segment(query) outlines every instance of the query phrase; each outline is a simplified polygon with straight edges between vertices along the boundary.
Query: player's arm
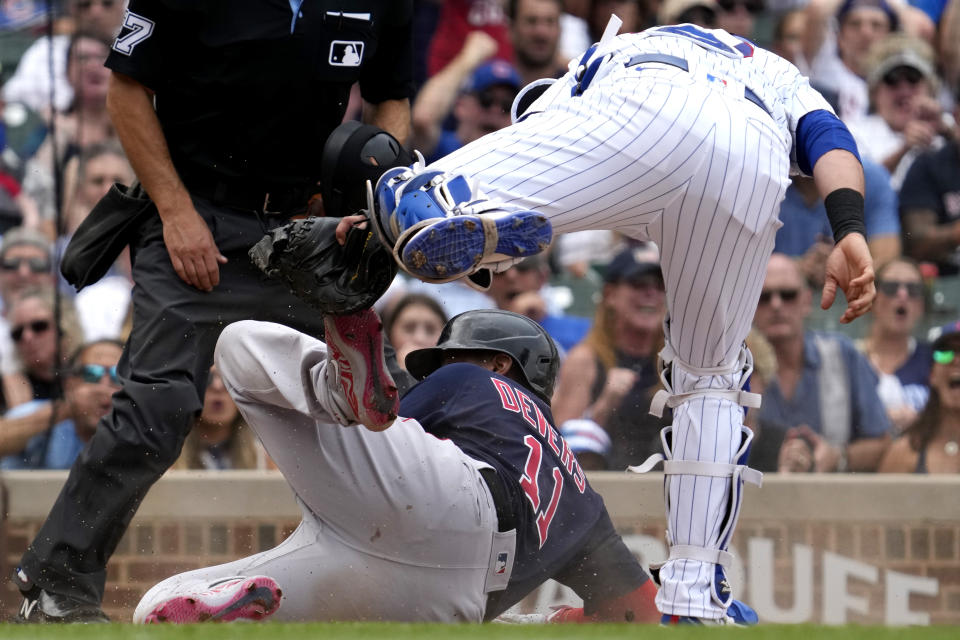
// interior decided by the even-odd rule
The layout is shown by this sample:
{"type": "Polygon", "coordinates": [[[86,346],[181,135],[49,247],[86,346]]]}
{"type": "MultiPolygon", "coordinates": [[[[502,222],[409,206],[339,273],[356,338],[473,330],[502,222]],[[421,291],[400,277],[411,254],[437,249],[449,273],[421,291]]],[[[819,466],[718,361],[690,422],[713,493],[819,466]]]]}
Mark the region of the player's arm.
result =
{"type": "Polygon", "coordinates": [[[411,127],[411,113],[410,100],[405,99],[392,99],[377,103],[364,102],[362,120],[367,124],[371,124],[385,130],[402,143],[406,141],[410,135],[411,127]]]}
{"type": "Polygon", "coordinates": [[[619,622],[652,623],[660,620],[660,614],[655,605],[656,586],[615,530],[605,508],[597,523],[589,535],[579,555],[562,570],[554,579],[575,591],[584,601],[584,607],[559,611],[550,618],[550,622],[619,622]]]}
{"type": "Polygon", "coordinates": [[[496,53],[497,43],[490,35],[482,31],[472,31],[467,35],[462,50],[444,68],[427,80],[417,95],[412,113],[413,131],[412,148],[420,151],[429,156],[436,147],[441,134],[443,121],[450,112],[467,77],[483,62],[496,53]]]}
{"type": "Polygon", "coordinates": [[[827,259],[825,281],[820,305],[825,309],[832,305],[838,288],[846,294],[847,307],[840,319],[840,323],[847,323],[869,311],[875,297],[873,261],[867,244],[863,212],[864,208],[864,177],[855,141],[846,126],[832,113],[819,108],[806,114],[798,121],[795,140],[798,165],[803,172],[813,176],[819,193],[824,202],[836,244],[827,259]]]}
{"type": "Polygon", "coordinates": [[[219,283],[219,263],[225,263],[226,259],[217,249],[209,228],[194,208],[192,201],[173,164],[159,121],[154,110],[152,92],[138,81],[126,75],[115,71],[111,74],[106,102],[109,115],[128,158],[140,181],[155,204],[162,221],[164,239],[172,265],[180,278],[198,289],[209,291],[219,283]]]}

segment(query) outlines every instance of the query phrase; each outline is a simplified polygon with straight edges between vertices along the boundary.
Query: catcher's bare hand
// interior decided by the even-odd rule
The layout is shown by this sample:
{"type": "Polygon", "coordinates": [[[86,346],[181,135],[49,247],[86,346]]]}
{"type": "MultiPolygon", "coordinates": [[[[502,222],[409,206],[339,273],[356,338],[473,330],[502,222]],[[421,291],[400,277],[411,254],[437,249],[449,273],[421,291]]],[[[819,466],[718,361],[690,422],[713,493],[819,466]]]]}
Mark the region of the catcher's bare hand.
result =
{"type": "Polygon", "coordinates": [[[183,281],[203,291],[212,291],[213,287],[219,284],[219,265],[227,263],[228,259],[219,252],[209,228],[193,207],[162,216],[164,241],[174,270],[183,281]]]}
{"type": "Polygon", "coordinates": [[[826,276],[821,301],[821,307],[826,310],[833,304],[838,288],[844,291],[847,299],[847,307],[840,320],[841,323],[848,323],[869,311],[876,296],[874,277],[873,261],[864,237],[858,233],[849,233],[837,243],[827,258],[826,267],[826,276]]]}
{"type": "Polygon", "coordinates": [[[362,214],[355,214],[357,215],[346,216],[342,218],[336,228],[335,234],[340,246],[345,244],[347,234],[352,227],[357,226],[360,228],[365,228],[366,226],[367,217],[362,214]]]}

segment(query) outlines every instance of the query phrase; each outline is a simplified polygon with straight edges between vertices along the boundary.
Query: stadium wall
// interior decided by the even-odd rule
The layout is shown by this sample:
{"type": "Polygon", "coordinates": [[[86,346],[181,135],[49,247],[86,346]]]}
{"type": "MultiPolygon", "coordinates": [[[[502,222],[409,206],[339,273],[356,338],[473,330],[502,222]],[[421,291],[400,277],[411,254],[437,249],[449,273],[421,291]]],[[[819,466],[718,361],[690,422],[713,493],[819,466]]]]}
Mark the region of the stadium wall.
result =
{"type": "MultiPolygon", "coordinates": [[[[893,475],[770,475],[765,476],[762,490],[748,485],[734,545],[738,561],[732,576],[737,596],[755,606],[764,622],[866,623],[896,625],[960,624],[960,477],[893,475]]],[[[273,547],[298,525],[299,511],[287,486],[278,472],[172,472],[168,473],[150,492],[109,566],[104,607],[114,620],[128,621],[139,597],[156,581],[180,571],[226,561],[273,547]]],[[[604,495],[615,524],[644,564],[665,558],[662,479],[658,474],[639,476],[608,472],[589,475],[592,485],[604,495]]],[[[65,472],[6,472],[2,477],[6,492],[4,531],[0,531],[4,578],[37,531],[65,479],[65,472]]],[[[554,583],[546,585],[518,606],[524,610],[544,609],[559,602],[577,602],[574,595],[554,583]]],[[[0,589],[0,615],[4,620],[19,607],[19,596],[5,578],[0,589]]]]}

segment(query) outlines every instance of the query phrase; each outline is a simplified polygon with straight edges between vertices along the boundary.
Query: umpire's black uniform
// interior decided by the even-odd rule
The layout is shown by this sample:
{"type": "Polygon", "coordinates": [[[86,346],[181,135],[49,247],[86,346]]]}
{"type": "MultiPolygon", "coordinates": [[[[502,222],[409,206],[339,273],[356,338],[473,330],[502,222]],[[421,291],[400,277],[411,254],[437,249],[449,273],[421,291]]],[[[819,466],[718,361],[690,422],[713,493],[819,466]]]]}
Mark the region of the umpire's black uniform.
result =
{"type": "Polygon", "coordinates": [[[313,334],[323,331],[321,318],[274,281],[265,280],[252,265],[246,252],[268,230],[303,212],[308,197],[319,189],[321,151],[327,135],[342,120],[352,83],[359,81],[364,100],[373,103],[412,97],[412,1],[392,0],[130,0],[124,25],[106,65],[155,92],[155,108],[175,167],[227,263],[220,266],[220,284],[210,292],[200,291],[177,277],[165,246],[161,221],[155,214],[142,226],[132,247],[134,327],[119,366],[123,388],[114,396],[113,407],[75,464],[50,515],[23,558],[15,579],[22,591],[43,591],[98,606],[103,597],[107,562],[149,487],[173,464],[195,416],[200,411],[214,346],[223,326],[246,317],[280,322],[313,334]]]}

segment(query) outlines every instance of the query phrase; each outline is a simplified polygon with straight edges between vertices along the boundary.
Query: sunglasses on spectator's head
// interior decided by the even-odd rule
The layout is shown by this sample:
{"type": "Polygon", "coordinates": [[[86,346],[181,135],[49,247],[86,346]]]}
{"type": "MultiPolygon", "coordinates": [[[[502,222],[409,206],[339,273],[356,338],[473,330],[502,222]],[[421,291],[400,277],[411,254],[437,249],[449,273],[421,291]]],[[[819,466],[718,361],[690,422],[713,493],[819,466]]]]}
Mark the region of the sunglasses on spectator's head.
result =
{"type": "Polygon", "coordinates": [[[886,73],[882,78],[883,83],[889,86],[896,86],[901,82],[905,81],[911,85],[915,85],[919,83],[923,80],[923,75],[921,71],[915,68],[903,66],[895,68],[886,73]]]}
{"type": "Polygon", "coordinates": [[[36,274],[49,272],[51,268],[50,261],[45,258],[36,257],[32,258],[26,258],[11,257],[4,258],[0,266],[5,271],[18,271],[23,263],[27,263],[31,272],[36,274]]]}
{"type": "Polygon", "coordinates": [[[953,350],[935,350],[933,353],[933,361],[942,365],[949,365],[953,363],[958,355],[958,352],[953,350]]]}
{"type": "Polygon", "coordinates": [[[495,93],[489,90],[485,90],[475,94],[479,104],[485,110],[496,104],[504,113],[510,113],[514,97],[506,97],[495,93]]]}
{"type": "Polygon", "coordinates": [[[20,342],[23,338],[24,333],[28,329],[35,334],[40,334],[49,330],[51,326],[51,322],[48,320],[37,320],[21,325],[16,325],[12,327],[10,333],[11,337],[14,342],[20,342]]]}
{"type": "Polygon", "coordinates": [[[763,290],[760,295],[759,302],[761,304],[769,304],[773,297],[775,295],[779,297],[783,303],[792,303],[798,298],[800,291],[797,287],[790,289],[775,289],[763,290]]]}
{"type": "Polygon", "coordinates": [[[905,288],[909,298],[921,298],[923,295],[923,284],[919,282],[906,282],[891,280],[881,280],[877,282],[877,288],[880,293],[890,297],[896,296],[901,287],[905,288]]]}
{"type": "Polygon", "coordinates": [[[109,379],[112,384],[120,384],[116,365],[110,367],[106,367],[96,364],[86,364],[76,368],[73,372],[73,375],[82,379],[85,383],[96,384],[102,381],[104,375],[109,375],[109,379]]]}
{"type": "Polygon", "coordinates": [[[764,9],[764,4],[763,0],[718,0],[718,3],[722,10],[727,12],[731,12],[735,9],[737,5],[742,5],[749,13],[754,14],[761,13],[764,9]]]}

